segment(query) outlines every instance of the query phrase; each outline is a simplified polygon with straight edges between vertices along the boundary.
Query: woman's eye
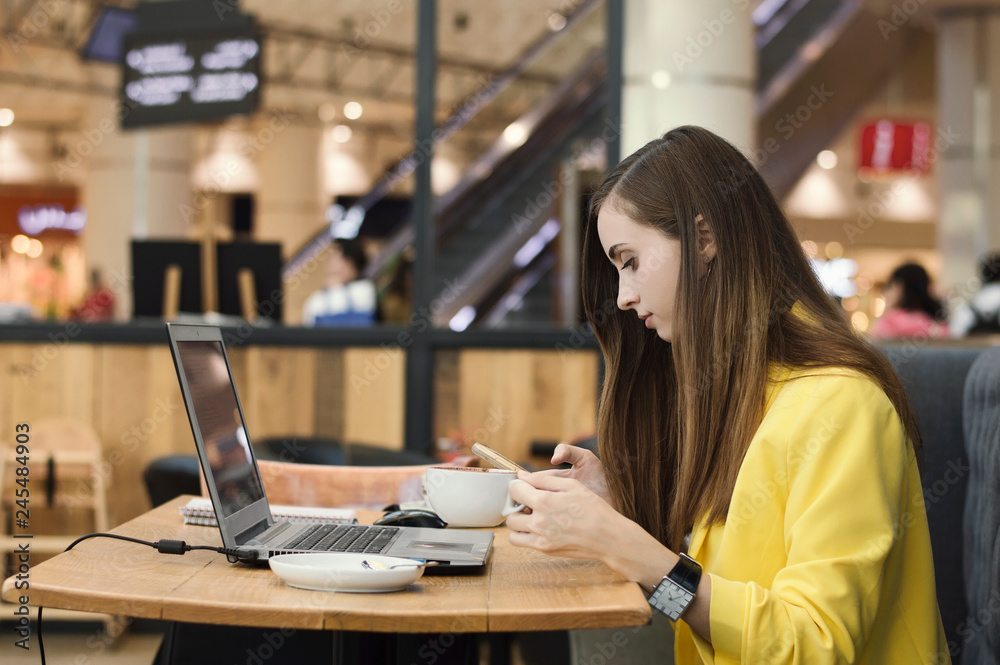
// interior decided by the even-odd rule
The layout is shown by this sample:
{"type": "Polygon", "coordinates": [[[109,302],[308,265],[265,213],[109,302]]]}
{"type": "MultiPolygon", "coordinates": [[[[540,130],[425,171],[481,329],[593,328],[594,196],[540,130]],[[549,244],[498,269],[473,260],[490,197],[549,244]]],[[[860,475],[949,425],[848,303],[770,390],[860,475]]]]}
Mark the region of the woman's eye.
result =
{"type": "Polygon", "coordinates": [[[621,270],[625,270],[627,268],[634,269],[635,265],[635,257],[632,257],[624,263],[621,270]]]}

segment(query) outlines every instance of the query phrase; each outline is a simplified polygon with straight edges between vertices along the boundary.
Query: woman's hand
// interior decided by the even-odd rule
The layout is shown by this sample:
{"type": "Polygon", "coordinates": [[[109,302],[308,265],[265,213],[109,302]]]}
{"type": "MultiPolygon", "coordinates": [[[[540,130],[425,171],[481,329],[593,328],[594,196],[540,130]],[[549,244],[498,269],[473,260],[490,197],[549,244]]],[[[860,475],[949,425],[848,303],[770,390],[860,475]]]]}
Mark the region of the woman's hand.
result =
{"type": "Polygon", "coordinates": [[[608,503],[577,480],[540,472],[536,473],[518,472],[518,478],[524,482],[511,484],[510,495],[513,500],[526,506],[531,510],[508,515],[506,523],[510,533],[509,540],[513,545],[532,548],[551,555],[601,561],[626,578],[643,586],[649,593],[677,562],[678,557],[637,524],[619,513],[608,503]]]}
{"type": "Polygon", "coordinates": [[[589,450],[577,446],[560,443],[556,448],[551,459],[553,465],[568,463],[572,465],[572,469],[560,469],[537,472],[542,475],[574,479],[580,482],[588,489],[610,505],[615,505],[609,491],[603,466],[598,458],[589,450]]]}
{"type": "Polygon", "coordinates": [[[535,473],[519,472],[518,477],[524,483],[514,483],[510,488],[511,499],[526,506],[531,510],[507,516],[507,526],[511,530],[510,541],[513,545],[533,548],[548,554],[576,558],[605,560],[610,555],[610,549],[622,527],[622,523],[634,524],[614,510],[611,505],[574,478],[556,476],[550,473],[535,473]]]}

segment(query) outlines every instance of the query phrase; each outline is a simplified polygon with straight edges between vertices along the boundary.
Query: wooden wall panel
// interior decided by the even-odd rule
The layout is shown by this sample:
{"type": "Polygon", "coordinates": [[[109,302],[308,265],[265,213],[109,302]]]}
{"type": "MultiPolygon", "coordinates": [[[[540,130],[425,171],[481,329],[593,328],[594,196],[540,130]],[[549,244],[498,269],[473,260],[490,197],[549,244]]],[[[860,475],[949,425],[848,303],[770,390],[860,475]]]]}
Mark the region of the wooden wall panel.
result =
{"type": "Polygon", "coordinates": [[[314,432],[317,436],[338,439],[343,439],[345,417],[343,405],[345,392],[344,379],[344,352],[340,349],[318,349],[314,370],[316,390],[315,399],[314,432]]]}
{"type": "Polygon", "coordinates": [[[515,459],[528,459],[531,441],[561,441],[595,431],[597,403],[597,362],[595,353],[588,351],[563,352],[542,350],[487,350],[461,350],[459,364],[459,428],[467,444],[479,441],[515,459]]]}
{"type": "Polygon", "coordinates": [[[455,436],[459,429],[459,416],[460,404],[459,387],[460,351],[453,349],[444,349],[437,352],[434,359],[434,436],[438,438],[455,436]]]}
{"type": "Polygon", "coordinates": [[[116,524],[141,514],[150,507],[142,477],[143,472],[150,461],[164,455],[178,453],[190,454],[194,452],[194,444],[170,354],[166,347],[104,345],[97,348],[95,354],[100,371],[100,380],[95,386],[97,413],[96,428],[104,446],[104,464],[102,468],[110,488],[109,499],[112,522],[116,524]]]}
{"type": "Polygon", "coordinates": [[[315,366],[317,350],[309,348],[250,347],[239,350],[245,361],[245,378],[238,383],[238,391],[251,437],[258,440],[268,437],[309,436],[313,434],[315,401],[315,366]]]}
{"type": "Polygon", "coordinates": [[[344,350],[343,410],[344,416],[344,440],[381,446],[391,449],[402,449],[404,444],[405,394],[405,354],[401,349],[353,348],[344,350]]]}
{"type": "Polygon", "coordinates": [[[10,440],[14,425],[21,422],[29,423],[47,417],[70,416],[90,425],[94,424],[94,396],[91,388],[95,380],[94,347],[90,345],[49,343],[45,344],[0,344],[0,365],[4,369],[0,381],[0,441],[10,440]]]}

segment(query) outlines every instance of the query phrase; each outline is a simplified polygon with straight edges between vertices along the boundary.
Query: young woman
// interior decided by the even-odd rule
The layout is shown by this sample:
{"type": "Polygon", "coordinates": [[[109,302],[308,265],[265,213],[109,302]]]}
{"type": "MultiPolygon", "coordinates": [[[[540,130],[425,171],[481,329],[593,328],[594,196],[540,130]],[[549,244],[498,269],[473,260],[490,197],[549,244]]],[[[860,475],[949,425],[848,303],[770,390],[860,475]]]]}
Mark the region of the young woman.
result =
{"type": "Polygon", "coordinates": [[[607,370],[598,420],[600,459],[582,450],[560,445],[552,461],[572,463],[570,472],[523,474],[510,493],[532,511],[509,516],[510,542],[554,555],[600,560],[652,594],[650,603],[675,621],[676,663],[950,663],[936,599],[930,541],[917,463],[920,438],[900,384],[887,360],[855,334],[816,280],[789,224],[762,179],[737,149],[705,129],[687,126],[670,131],[621,162],[593,196],[585,244],[583,285],[586,314],[602,348],[607,370]]]}
{"type": "Polygon", "coordinates": [[[883,291],[886,311],[874,324],[870,332],[871,336],[878,339],[915,337],[924,338],[949,336],[942,303],[930,293],[930,277],[921,265],[914,263],[906,263],[896,268],[892,273],[883,291]]]}

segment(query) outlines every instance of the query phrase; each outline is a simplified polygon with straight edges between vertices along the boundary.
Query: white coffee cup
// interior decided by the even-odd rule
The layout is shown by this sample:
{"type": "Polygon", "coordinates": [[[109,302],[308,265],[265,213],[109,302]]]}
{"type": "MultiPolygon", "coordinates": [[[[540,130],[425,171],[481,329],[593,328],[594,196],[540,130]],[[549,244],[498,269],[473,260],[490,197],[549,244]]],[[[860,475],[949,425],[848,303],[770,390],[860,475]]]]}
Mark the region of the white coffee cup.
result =
{"type": "Polygon", "coordinates": [[[516,503],[510,498],[509,489],[514,483],[519,482],[514,471],[469,467],[429,467],[425,473],[424,482],[424,492],[427,503],[450,527],[488,527],[500,525],[508,515],[523,510],[525,506],[516,503]]]}

